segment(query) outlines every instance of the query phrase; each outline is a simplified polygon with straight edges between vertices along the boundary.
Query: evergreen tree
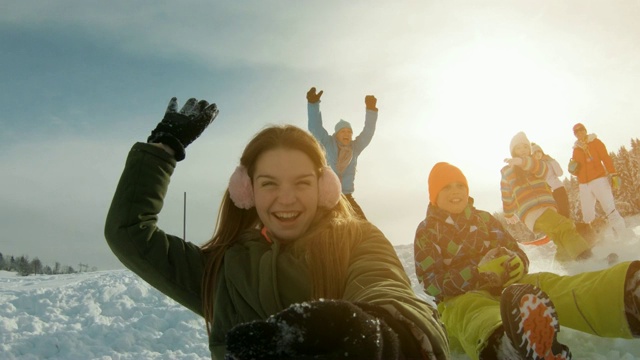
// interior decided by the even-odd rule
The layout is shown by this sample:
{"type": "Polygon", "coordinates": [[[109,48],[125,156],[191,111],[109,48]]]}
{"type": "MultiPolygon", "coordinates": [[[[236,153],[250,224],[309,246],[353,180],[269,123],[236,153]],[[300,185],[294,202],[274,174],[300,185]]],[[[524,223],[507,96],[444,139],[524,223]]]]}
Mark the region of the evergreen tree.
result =
{"type": "Polygon", "coordinates": [[[40,260],[36,257],[31,261],[30,265],[32,270],[34,274],[42,274],[43,270],[43,266],[40,260]]]}
{"type": "Polygon", "coordinates": [[[19,275],[26,276],[32,273],[32,271],[30,263],[28,259],[28,257],[23,255],[19,257],[16,261],[16,269],[19,275]]]}

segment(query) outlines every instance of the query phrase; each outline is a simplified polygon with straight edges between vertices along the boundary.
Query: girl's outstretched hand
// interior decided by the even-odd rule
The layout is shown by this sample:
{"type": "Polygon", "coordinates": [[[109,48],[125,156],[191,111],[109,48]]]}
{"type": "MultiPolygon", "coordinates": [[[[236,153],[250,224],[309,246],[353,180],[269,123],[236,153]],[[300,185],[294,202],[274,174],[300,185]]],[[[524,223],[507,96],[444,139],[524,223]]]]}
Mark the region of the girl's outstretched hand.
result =
{"type": "MultiPolygon", "coordinates": [[[[316,359],[320,360],[337,359],[398,359],[400,353],[398,336],[384,321],[356,304],[341,300],[322,300],[295,304],[263,321],[255,321],[238,325],[231,329],[227,335],[227,349],[226,360],[271,359],[316,359]]],[[[374,305],[368,305],[364,307],[373,309],[374,305]]]]}

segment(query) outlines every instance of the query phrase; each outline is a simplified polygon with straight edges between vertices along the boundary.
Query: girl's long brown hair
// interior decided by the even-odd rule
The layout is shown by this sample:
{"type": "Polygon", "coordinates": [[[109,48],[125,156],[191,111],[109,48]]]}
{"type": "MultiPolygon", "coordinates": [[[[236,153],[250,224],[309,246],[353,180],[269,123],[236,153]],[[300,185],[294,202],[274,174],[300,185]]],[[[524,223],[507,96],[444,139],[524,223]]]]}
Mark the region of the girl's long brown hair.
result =
{"type": "MultiPolygon", "coordinates": [[[[340,298],[344,290],[344,281],[349,260],[351,239],[361,239],[360,221],[355,216],[353,210],[347,201],[341,197],[339,203],[331,210],[319,208],[310,228],[304,236],[298,241],[308,239],[309,243],[305,250],[305,255],[310,269],[313,298],[340,298]]],[[[247,210],[236,207],[233,203],[227,189],[221,203],[216,224],[216,229],[212,238],[202,246],[205,262],[205,266],[202,281],[202,292],[203,312],[208,332],[211,332],[214,319],[215,297],[219,271],[227,249],[234,245],[243,232],[258,228],[261,224],[255,208],[247,210]]],[[[309,157],[316,168],[318,178],[326,163],[325,154],[320,144],[306,131],[291,125],[267,127],[253,137],[245,148],[239,163],[246,167],[250,178],[253,178],[256,163],[261,154],[266,151],[278,148],[292,149],[301,151],[309,157]]]]}

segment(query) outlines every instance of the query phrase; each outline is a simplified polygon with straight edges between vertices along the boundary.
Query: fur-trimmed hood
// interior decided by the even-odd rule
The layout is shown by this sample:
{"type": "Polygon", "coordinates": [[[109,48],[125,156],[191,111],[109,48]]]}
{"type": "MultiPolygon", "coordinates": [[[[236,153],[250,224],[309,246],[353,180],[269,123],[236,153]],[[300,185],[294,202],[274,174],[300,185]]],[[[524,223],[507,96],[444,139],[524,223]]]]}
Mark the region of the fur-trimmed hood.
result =
{"type": "MultiPolygon", "coordinates": [[[[597,139],[597,135],[594,133],[587,135],[587,143],[589,143],[597,139]]],[[[582,147],[579,140],[575,140],[573,148],[578,148],[582,148],[582,147]]]]}

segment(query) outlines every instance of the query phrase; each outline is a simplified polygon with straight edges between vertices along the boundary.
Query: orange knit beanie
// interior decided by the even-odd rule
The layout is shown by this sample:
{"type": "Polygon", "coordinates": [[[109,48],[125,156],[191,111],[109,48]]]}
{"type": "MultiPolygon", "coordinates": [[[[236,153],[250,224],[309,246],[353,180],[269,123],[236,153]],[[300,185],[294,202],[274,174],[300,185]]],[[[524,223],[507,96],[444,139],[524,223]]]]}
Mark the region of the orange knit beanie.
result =
{"type": "Polygon", "coordinates": [[[436,205],[439,192],[448,185],[454,182],[459,182],[464,184],[468,189],[468,183],[466,178],[460,169],[446,162],[439,162],[434,165],[429,175],[428,181],[429,193],[429,197],[431,204],[436,205]]]}

